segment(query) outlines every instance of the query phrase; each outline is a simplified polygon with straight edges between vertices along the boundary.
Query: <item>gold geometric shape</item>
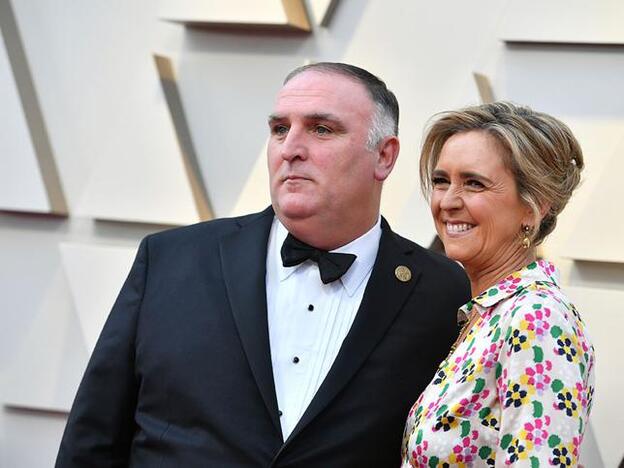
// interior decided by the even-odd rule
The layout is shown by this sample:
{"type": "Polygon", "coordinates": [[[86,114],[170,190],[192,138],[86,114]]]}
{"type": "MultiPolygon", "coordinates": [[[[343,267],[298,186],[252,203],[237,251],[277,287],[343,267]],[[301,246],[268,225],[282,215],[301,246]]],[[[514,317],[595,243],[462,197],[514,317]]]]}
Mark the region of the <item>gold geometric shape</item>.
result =
{"type": "MultiPolygon", "coordinates": [[[[3,75],[11,69],[13,79],[7,76],[1,77],[3,82],[10,81],[9,87],[15,87],[21,109],[15,111],[15,121],[6,129],[23,123],[27,129],[26,133],[20,130],[10,135],[2,135],[3,139],[12,140],[3,142],[1,157],[4,161],[0,167],[3,177],[16,177],[17,181],[3,181],[2,196],[0,208],[18,211],[43,212],[66,216],[68,210],[47,130],[24,47],[10,0],[0,0],[0,29],[1,35],[0,48],[3,75]],[[36,169],[27,159],[31,158],[32,152],[36,158],[36,169]],[[21,138],[29,138],[30,142],[17,141],[21,138]],[[43,191],[36,186],[43,183],[43,191]],[[23,117],[23,122],[18,122],[23,117]]],[[[15,92],[11,89],[3,90],[2,94],[9,93],[12,102],[15,92]]],[[[7,107],[7,102],[3,100],[3,112],[11,112],[11,107],[7,107]]]]}
{"type": "Polygon", "coordinates": [[[473,72],[473,77],[475,81],[479,94],[480,98],[482,104],[486,104],[491,103],[495,101],[493,90],[489,79],[486,75],[475,72],[473,72]]]}
{"type": "Polygon", "coordinates": [[[311,11],[311,15],[319,26],[326,27],[328,26],[335,11],[336,7],[338,3],[338,0],[311,0],[308,4],[311,11]]]}
{"type": "Polygon", "coordinates": [[[191,189],[199,217],[202,221],[215,218],[209,201],[207,191],[202,178],[197,156],[192,140],[190,130],[185,115],[172,62],[169,58],[161,55],[154,54],[154,58],[175,130],[186,173],[191,189]]]}
{"type": "Polygon", "coordinates": [[[311,27],[303,0],[264,0],[260,2],[255,0],[166,0],[160,16],[163,20],[182,24],[193,27],[216,28],[228,28],[258,30],[274,29],[307,32],[311,31],[311,27]]]}

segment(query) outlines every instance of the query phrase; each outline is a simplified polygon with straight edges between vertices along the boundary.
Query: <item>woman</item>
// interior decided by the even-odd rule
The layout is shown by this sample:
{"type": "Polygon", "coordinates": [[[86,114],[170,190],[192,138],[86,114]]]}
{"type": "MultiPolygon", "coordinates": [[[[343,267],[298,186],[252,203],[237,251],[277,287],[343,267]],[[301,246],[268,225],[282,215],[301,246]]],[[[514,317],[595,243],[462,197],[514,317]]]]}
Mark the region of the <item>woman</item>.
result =
{"type": "Polygon", "coordinates": [[[557,218],[579,182],[583,163],[582,151],[567,126],[551,116],[503,102],[499,102],[441,114],[427,130],[420,162],[422,187],[429,198],[436,228],[448,256],[462,264],[470,278],[473,298],[458,311],[467,320],[450,353],[409,413],[402,450],[403,466],[577,466],[579,449],[590,409],[593,390],[594,351],[575,308],[559,288],[557,271],[549,262],[536,259],[535,248],[554,229],[557,218]]]}

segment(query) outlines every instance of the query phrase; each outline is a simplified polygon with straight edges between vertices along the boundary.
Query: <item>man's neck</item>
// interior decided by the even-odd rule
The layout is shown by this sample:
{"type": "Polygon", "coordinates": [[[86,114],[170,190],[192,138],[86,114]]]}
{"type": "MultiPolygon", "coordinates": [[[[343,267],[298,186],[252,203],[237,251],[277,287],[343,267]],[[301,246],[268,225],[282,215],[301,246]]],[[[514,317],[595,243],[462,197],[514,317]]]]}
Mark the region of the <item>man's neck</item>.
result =
{"type": "Polygon", "coordinates": [[[327,222],[316,222],[308,219],[302,220],[283,219],[278,216],[279,220],[292,235],[298,239],[316,248],[330,251],[341,247],[360,237],[369,231],[377,222],[379,218],[379,212],[369,218],[359,223],[342,224],[327,222]]]}

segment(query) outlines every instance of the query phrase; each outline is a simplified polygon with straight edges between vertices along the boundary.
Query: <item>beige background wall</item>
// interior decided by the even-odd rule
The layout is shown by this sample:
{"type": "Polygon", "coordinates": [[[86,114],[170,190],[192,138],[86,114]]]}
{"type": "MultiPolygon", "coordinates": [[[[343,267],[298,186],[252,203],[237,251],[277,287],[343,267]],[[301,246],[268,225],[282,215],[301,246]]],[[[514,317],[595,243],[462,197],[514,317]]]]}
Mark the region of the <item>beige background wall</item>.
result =
{"type": "MultiPolygon", "coordinates": [[[[0,12],[11,7],[69,212],[68,218],[31,214],[47,209],[35,151],[28,143],[29,129],[10,62],[4,58],[16,37],[5,37],[0,44],[0,180],[13,170],[12,185],[0,186],[0,210],[0,215],[0,468],[52,467],[68,409],[98,329],[118,289],[141,237],[166,225],[185,224],[201,219],[183,158],[189,146],[181,145],[153,58],[155,52],[171,59],[177,75],[177,89],[182,110],[198,173],[216,217],[260,209],[268,203],[263,157],[267,133],[266,118],[283,77],[291,69],[310,60],[349,61],[380,75],[396,93],[401,104],[401,157],[384,193],[383,212],[396,230],[426,245],[433,237],[432,223],[417,186],[417,155],[423,125],[434,112],[480,102],[473,72],[487,75],[496,98],[513,100],[556,115],[572,125],[584,148],[587,162],[586,179],[543,252],[562,268],[564,282],[581,308],[597,347],[597,395],[583,456],[586,467],[615,466],[624,455],[624,413],[619,402],[624,391],[621,338],[624,321],[624,224],[620,202],[624,197],[624,98],[621,87],[624,74],[624,7],[619,0],[555,0],[545,1],[487,0],[474,1],[339,0],[326,27],[310,14],[311,33],[296,33],[256,27],[191,29],[158,19],[176,9],[176,0],[147,0],[95,2],[72,0],[0,0],[0,12]]],[[[249,0],[222,0],[216,11],[225,18],[249,0]]],[[[262,21],[280,21],[281,0],[263,0],[271,17],[262,21]]],[[[309,13],[327,5],[329,1],[307,0],[309,13]]],[[[186,0],[186,8],[193,12],[193,1],[186,0]]]]}

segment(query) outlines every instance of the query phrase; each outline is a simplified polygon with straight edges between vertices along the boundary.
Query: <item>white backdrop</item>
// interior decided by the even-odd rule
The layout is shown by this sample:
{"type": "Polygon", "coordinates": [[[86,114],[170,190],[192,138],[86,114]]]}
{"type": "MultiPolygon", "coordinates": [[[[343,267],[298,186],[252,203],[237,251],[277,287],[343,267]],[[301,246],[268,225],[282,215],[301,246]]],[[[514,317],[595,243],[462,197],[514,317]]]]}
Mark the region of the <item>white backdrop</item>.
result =
{"type": "MultiPolygon", "coordinates": [[[[175,7],[175,0],[87,2],[76,0],[0,0],[12,6],[69,209],[69,218],[0,211],[0,425],[0,468],[51,467],[71,400],[87,358],[93,334],[128,269],[128,260],[143,234],[171,225],[193,222],[197,217],[177,138],[152,56],[155,52],[171,58],[177,71],[177,88],[197,159],[197,166],[216,216],[226,216],[255,209],[269,203],[263,162],[267,133],[266,117],[285,74],[308,60],[347,61],[367,68],[384,79],[401,102],[401,154],[396,169],[386,185],[382,210],[396,230],[426,245],[434,234],[427,207],[418,191],[417,155],[423,126],[432,113],[480,102],[473,71],[487,75],[496,98],[509,99],[552,113],[569,123],[582,141],[587,162],[586,180],[544,250],[561,268],[591,327],[595,323],[598,366],[596,406],[582,456],[587,467],[616,466],[624,455],[624,432],[609,415],[621,409],[615,396],[624,394],[617,346],[624,323],[624,276],[623,219],[617,207],[624,196],[624,186],[616,177],[624,172],[624,98],[621,93],[624,68],[623,5],[617,0],[551,0],[545,8],[539,0],[502,0],[417,2],[409,0],[343,0],[336,2],[307,0],[308,6],[323,7],[335,2],[335,10],[327,26],[320,26],[311,15],[311,33],[294,33],[278,29],[239,28],[197,29],[162,21],[159,16],[175,7]]],[[[0,122],[11,122],[18,130],[0,133],[0,148],[23,148],[27,131],[9,61],[1,60],[0,96],[11,96],[11,102],[0,102],[0,122]]],[[[41,183],[30,190],[28,180],[39,180],[31,157],[23,187],[25,201],[41,198],[41,183]]],[[[17,151],[0,153],[0,168],[19,163],[17,151]]],[[[16,210],[4,193],[0,186],[0,209],[16,210]]],[[[235,0],[214,1],[227,17],[235,0]]]]}

